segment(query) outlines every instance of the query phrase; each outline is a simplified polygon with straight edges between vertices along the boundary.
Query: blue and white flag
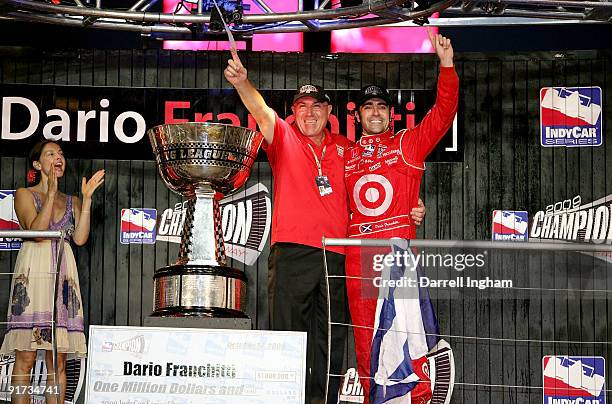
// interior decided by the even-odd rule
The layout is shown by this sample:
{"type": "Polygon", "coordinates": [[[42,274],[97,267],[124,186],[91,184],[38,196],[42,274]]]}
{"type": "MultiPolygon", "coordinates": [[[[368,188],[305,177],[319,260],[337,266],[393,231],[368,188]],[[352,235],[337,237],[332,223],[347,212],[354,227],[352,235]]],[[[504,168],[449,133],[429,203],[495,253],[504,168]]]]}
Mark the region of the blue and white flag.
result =
{"type": "Polygon", "coordinates": [[[383,283],[379,291],[374,328],[371,357],[371,377],[370,400],[372,404],[392,402],[396,398],[405,396],[419,384],[419,376],[415,374],[412,365],[412,360],[424,357],[439,341],[439,327],[427,289],[418,287],[418,277],[422,271],[409,248],[406,240],[397,240],[405,244],[405,248],[393,246],[392,254],[408,252],[409,259],[408,266],[394,264],[393,266],[383,269],[383,279],[394,281],[414,279],[413,287],[388,287],[392,282],[383,283]]]}

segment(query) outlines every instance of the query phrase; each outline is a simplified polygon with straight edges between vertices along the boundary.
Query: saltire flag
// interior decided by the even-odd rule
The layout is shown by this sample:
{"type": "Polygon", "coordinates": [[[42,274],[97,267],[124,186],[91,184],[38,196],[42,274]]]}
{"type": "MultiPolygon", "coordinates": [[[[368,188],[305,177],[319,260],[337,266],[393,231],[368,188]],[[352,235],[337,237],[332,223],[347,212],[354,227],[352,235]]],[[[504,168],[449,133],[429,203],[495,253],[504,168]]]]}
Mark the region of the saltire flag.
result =
{"type": "MultiPolygon", "coordinates": [[[[388,287],[389,283],[383,283],[380,288],[375,317],[370,369],[372,377],[370,392],[370,400],[371,404],[388,403],[397,398],[405,396],[418,386],[419,378],[413,368],[413,360],[425,357],[436,345],[440,340],[439,327],[427,288],[417,287],[388,287]]],[[[410,249],[408,240],[397,240],[405,244],[401,247],[396,245],[392,247],[392,255],[399,254],[403,256],[406,251],[411,259],[412,266],[404,266],[395,261],[393,266],[383,268],[382,278],[394,281],[415,279],[413,285],[418,285],[418,278],[422,271],[410,249]]],[[[393,402],[407,402],[402,400],[393,402]]]]}

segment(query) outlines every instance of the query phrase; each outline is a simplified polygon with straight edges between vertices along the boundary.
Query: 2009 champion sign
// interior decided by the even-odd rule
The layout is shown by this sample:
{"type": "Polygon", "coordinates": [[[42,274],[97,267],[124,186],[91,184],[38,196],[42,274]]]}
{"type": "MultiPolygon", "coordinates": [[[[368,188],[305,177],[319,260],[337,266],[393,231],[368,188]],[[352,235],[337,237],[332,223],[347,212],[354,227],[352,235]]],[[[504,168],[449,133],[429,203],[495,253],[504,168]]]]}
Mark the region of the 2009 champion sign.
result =
{"type": "MultiPolygon", "coordinates": [[[[90,87],[35,85],[28,86],[5,84],[0,87],[2,123],[0,127],[0,149],[4,156],[23,156],[35,142],[43,137],[60,141],[67,154],[90,158],[148,160],[154,158],[145,133],[147,129],[158,124],[194,121],[215,121],[256,129],[256,123],[246,110],[233,89],[178,89],[90,87]]],[[[434,102],[435,90],[397,90],[400,107],[395,108],[393,116],[395,130],[413,126],[419,122],[434,102]]],[[[358,127],[353,114],[352,91],[333,89],[330,93],[334,107],[329,126],[332,131],[344,134],[354,141],[358,127]]],[[[463,157],[463,147],[462,134],[457,131],[455,125],[430,157],[430,161],[460,161],[463,157]]],[[[262,94],[271,107],[281,116],[293,121],[289,103],[293,90],[263,90],[262,94]]]]}
{"type": "MultiPolygon", "coordinates": [[[[227,197],[220,201],[223,236],[226,255],[248,265],[252,265],[256,262],[267,242],[271,223],[271,203],[269,191],[263,184],[258,183],[227,197]]],[[[180,243],[185,216],[185,207],[183,202],[167,209],[160,213],[157,226],[157,241],[166,241],[176,243],[180,243]]]]}

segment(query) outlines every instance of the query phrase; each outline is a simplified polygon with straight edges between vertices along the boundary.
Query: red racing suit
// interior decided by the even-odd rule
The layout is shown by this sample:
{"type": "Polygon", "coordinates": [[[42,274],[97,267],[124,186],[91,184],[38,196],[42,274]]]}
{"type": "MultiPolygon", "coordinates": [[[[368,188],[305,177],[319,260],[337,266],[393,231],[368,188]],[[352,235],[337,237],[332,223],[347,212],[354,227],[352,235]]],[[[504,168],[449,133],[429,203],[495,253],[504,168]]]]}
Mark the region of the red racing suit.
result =
{"type": "MultiPolygon", "coordinates": [[[[366,238],[389,238],[396,237],[410,239],[415,238],[416,230],[410,215],[411,209],[417,206],[422,174],[425,169],[425,159],[451,126],[457,110],[459,81],[454,67],[441,67],[437,88],[437,96],[435,104],[418,126],[412,129],[402,130],[395,134],[390,131],[377,135],[365,135],[345,152],[345,178],[347,191],[349,195],[351,215],[349,225],[349,237],[366,238]]],[[[346,263],[347,287],[350,310],[354,328],[359,378],[364,389],[365,403],[369,403],[370,379],[370,356],[377,299],[377,293],[372,283],[374,275],[370,260],[363,258],[358,247],[347,248],[346,263]],[[370,265],[361,265],[362,260],[370,265]]],[[[412,402],[428,402],[427,398],[419,400],[416,396],[428,394],[420,391],[421,385],[412,391],[412,402]]],[[[421,379],[429,379],[426,373],[415,371],[421,379]]],[[[423,388],[428,387],[429,383],[421,383],[423,388]]],[[[417,363],[421,358],[412,355],[417,363]]]]}

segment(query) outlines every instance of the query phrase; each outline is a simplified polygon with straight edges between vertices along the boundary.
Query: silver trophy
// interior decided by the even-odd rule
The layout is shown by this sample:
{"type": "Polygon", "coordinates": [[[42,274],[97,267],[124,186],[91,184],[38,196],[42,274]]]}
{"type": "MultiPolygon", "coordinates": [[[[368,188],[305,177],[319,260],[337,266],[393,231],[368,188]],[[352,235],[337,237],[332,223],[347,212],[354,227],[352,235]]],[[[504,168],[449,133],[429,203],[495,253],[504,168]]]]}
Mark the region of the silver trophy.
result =
{"type": "Polygon", "coordinates": [[[150,129],[148,133],[160,174],[164,182],[170,189],[188,199],[178,258],[175,264],[156,270],[154,276],[154,316],[247,317],[243,312],[246,295],[247,279],[243,272],[226,266],[226,261],[221,224],[221,215],[215,193],[228,194],[240,188],[247,180],[263,139],[259,133],[246,128],[216,123],[181,123],[156,126],[150,129]]]}

